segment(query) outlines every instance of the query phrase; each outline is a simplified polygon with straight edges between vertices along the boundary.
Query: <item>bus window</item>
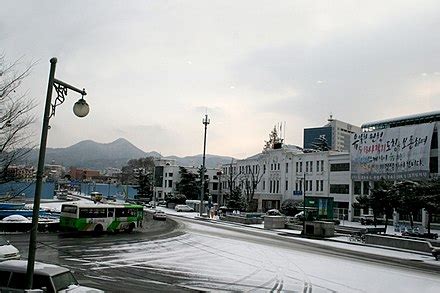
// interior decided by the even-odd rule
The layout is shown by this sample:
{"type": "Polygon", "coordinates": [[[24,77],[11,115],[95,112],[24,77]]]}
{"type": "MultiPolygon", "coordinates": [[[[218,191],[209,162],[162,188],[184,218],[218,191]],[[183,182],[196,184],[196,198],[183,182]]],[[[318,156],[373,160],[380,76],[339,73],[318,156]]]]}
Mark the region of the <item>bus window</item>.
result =
{"type": "Polygon", "coordinates": [[[115,212],[117,218],[118,217],[126,217],[135,216],[136,214],[135,210],[131,208],[117,208],[115,212]]]}
{"type": "Polygon", "coordinates": [[[107,216],[107,209],[105,208],[81,208],[79,213],[79,217],[82,218],[106,218],[107,216]]]}
{"type": "Polygon", "coordinates": [[[64,205],[63,204],[61,212],[75,214],[77,213],[77,208],[76,206],[64,205]]]}
{"type": "Polygon", "coordinates": [[[113,219],[114,215],[114,209],[113,208],[109,208],[108,211],[108,217],[112,217],[113,219]]]}

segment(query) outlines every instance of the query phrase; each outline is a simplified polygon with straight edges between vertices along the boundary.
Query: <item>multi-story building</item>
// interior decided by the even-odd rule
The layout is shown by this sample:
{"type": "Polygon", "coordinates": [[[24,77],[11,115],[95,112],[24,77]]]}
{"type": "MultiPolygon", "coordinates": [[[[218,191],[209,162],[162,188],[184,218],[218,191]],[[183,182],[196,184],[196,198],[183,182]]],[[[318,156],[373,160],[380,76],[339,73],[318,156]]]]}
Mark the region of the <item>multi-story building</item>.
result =
{"type": "MultiPolygon", "coordinates": [[[[224,193],[228,193],[236,186],[241,187],[244,196],[249,196],[250,188],[258,211],[265,211],[272,208],[278,208],[285,199],[296,199],[301,200],[306,196],[334,198],[334,217],[352,220],[370,212],[352,208],[357,195],[368,195],[376,182],[382,178],[391,180],[410,179],[420,179],[439,176],[440,155],[439,148],[440,111],[425,113],[362,124],[362,128],[330,118],[326,127],[304,129],[304,149],[295,146],[278,144],[273,147],[251,157],[222,165],[221,187],[224,193]],[[313,150],[314,146],[324,141],[331,145],[331,151],[313,150]],[[400,164],[393,162],[394,169],[390,170],[389,159],[398,158],[400,164]],[[256,183],[253,191],[251,182],[256,183]]],[[[416,219],[424,223],[426,216],[423,211],[416,219]]]]}
{"type": "Polygon", "coordinates": [[[53,164],[46,164],[44,167],[44,176],[46,176],[47,180],[57,180],[61,178],[65,175],[65,167],[61,165],[53,164]]]}
{"type": "MultiPolygon", "coordinates": [[[[154,173],[156,185],[154,189],[154,195],[157,200],[164,200],[166,197],[177,193],[177,183],[180,182],[180,168],[181,166],[177,165],[175,160],[169,159],[155,159],[155,171],[154,173]]],[[[208,184],[209,193],[212,197],[214,202],[218,202],[218,197],[220,193],[219,178],[219,169],[213,168],[207,168],[205,175],[205,180],[208,184]]],[[[185,167],[187,171],[195,174],[198,173],[199,168],[192,166],[185,167]]]]}
{"type": "MultiPolygon", "coordinates": [[[[366,123],[362,125],[362,133],[353,137],[351,153],[351,174],[353,182],[352,203],[359,194],[367,194],[377,181],[381,179],[394,180],[424,180],[431,177],[439,177],[440,154],[438,144],[439,140],[440,116],[440,111],[424,113],[366,123]]],[[[415,217],[416,221],[426,223],[426,213],[422,212],[415,217]]],[[[360,216],[362,211],[353,208],[353,216],[360,216]]]]}
{"type": "Polygon", "coordinates": [[[323,144],[324,140],[328,146],[331,150],[338,151],[342,151],[349,152],[350,148],[350,138],[352,134],[361,132],[361,128],[357,126],[341,121],[334,119],[331,115],[327,124],[322,127],[308,128],[304,128],[304,134],[303,143],[304,149],[318,149],[323,144]]]}
{"type": "Polygon", "coordinates": [[[78,168],[71,167],[69,173],[71,179],[73,180],[88,181],[92,181],[96,178],[100,178],[100,176],[101,176],[99,171],[95,170],[88,169],[78,168]]]}
{"type": "Polygon", "coordinates": [[[27,166],[21,165],[17,166],[13,165],[15,166],[9,166],[7,170],[9,176],[12,178],[20,180],[24,180],[33,179],[35,176],[35,168],[32,166],[27,166]]]}
{"type": "Polygon", "coordinates": [[[305,152],[299,147],[291,145],[285,145],[278,148],[269,149],[252,157],[222,166],[222,188],[225,192],[229,192],[229,186],[239,186],[247,196],[247,189],[252,188],[251,181],[256,183],[252,198],[258,211],[264,211],[274,208],[278,209],[283,201],[289,199],[302,200],[304,196],[325,197],[333,197],[336,210],[341,215],[347,215],[351,197],[350,158],[347,152],[324,151],[320,152],[305,152]]]}

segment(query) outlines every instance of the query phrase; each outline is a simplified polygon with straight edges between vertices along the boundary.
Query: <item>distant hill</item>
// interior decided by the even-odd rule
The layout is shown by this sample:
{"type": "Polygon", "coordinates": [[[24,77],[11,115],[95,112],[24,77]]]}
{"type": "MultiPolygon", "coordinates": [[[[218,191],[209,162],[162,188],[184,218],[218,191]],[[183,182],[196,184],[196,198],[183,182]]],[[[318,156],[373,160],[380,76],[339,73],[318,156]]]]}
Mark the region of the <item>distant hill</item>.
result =
{"type": "MultiPolygon", "coordinates": [[[[165,158],[170,159],[175,159],[177,164],[181,166],[185,166],[189,167],[192,166],[197,167],[202,165],[202,154],[199,155],[182,157],[172,156],[165,157],[165,158]]],[[[232,157],[215,155],[211,155],[207,154],[205,164],[207,168],[213,168],[217,167],[222,164],[229,163],[230,163],[233,158],[232,157]]]]}
{"type": "MultiPolygon", "coordinates": [[[[120,138],[110,143],[100,143],[89,140],[82,141],[69,147],[63,148],[47,148],[45,161],[47,165],[52,163],[62,165],[66,167],[80,167],[100,170],[109,167],[122,168],[130,159],[134,159],[150,156],[160,158],[160,153],[154,151],[146,152],[140,149],[124,138],[120,138]]],[[[178,165],[187,166],[200,166],[202,163],[202,155],[182,157],[170,156],[164,158],[175,159],[178,165]]],[[[206,155],[206,166],[209,168],[217,167],[221,164],[230,162],[232,158],[223,156],[211,155],[206,155]]],[[[31,151],[30,158],[32,163],[36,166],[38,155],[38,149],[31,151]]]]}

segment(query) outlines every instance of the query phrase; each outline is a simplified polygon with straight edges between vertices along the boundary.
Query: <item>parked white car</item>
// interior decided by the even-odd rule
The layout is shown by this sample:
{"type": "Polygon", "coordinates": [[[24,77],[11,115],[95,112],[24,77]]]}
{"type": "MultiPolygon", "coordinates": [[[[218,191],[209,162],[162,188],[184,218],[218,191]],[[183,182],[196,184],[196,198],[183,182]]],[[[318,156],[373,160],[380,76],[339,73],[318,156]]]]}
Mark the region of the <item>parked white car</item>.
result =
{"type": "MultiPolygon", "coordinates": [[[[45,292],[82,292],[99,293],[104,291],[80,285],[70,270],[66,268],[57,265],[35,262],[33,280],[33,289],[39,289],[45,292]]],[[[9,261],[0,262],[0,292],[23,292],[25,285],[25,279],[27,267],[27,260],[7,260],[9,261]]]]}
{"type": "Polygon", "coordinates": [[[19,259],[20,257],[19,250],[9,243],[10,242],[4,239],[4,238],[0,236],[0,261],[10,260],[15,259],[19,259]]]}
{"type": "Polygon", "coordinates": [[[179,212],[192,212],[195,210],[187,205],[176,205],[175,208],[176,211],[179,212]]]}

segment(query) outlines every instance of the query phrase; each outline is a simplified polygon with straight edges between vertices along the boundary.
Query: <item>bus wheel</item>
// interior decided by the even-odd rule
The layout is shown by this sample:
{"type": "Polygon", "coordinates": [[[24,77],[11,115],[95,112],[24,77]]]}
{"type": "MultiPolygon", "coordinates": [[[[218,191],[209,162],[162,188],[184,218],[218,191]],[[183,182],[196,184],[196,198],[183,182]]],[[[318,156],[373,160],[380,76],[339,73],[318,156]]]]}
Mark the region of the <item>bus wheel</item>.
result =
{"type": "Polygon", "coordinates": [[[134,230],[135,226],[135,224],[134,223],[130,223],[129,228],[128,226],[127,232],[130,233],[134,230]]]}
{"type": "Polygon", "coordinates": [[[97,235],[101,235],[103,231],[103,226],[101,224],[97,224],[94,229],[94,234],[97,235]]]}

